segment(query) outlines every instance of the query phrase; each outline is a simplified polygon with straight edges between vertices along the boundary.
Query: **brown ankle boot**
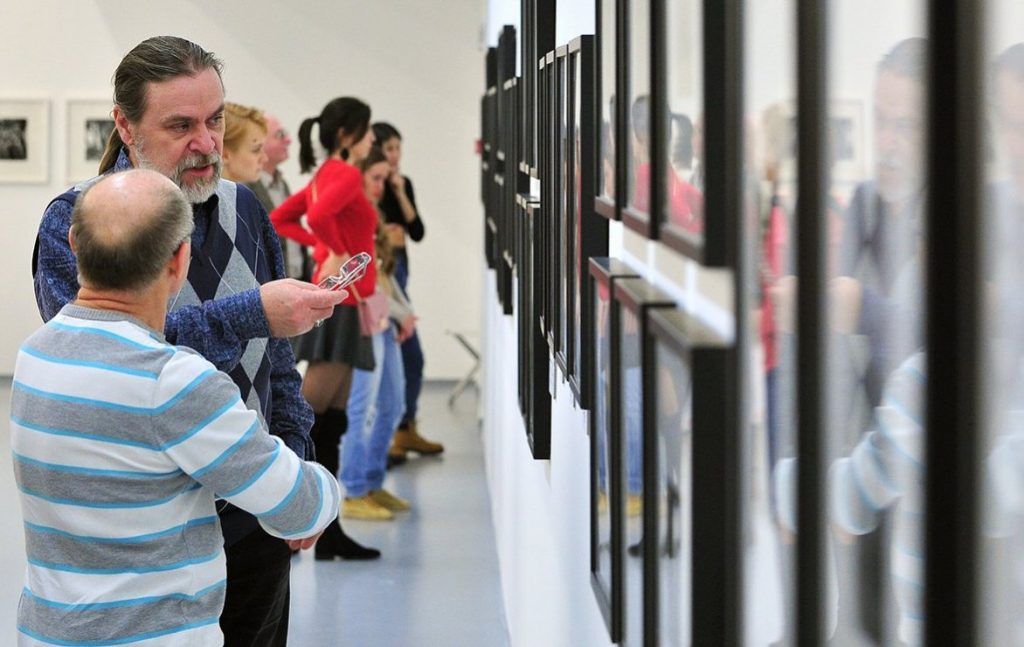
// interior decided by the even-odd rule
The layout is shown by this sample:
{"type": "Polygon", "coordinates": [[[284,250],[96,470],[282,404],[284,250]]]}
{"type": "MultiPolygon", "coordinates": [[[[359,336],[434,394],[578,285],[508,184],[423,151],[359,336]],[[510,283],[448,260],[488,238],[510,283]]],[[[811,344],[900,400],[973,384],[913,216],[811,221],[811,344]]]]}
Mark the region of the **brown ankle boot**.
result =
{"type": "Polygon", "coordinates": [[[392,450],[413,451],[425,455],[430,455],[439,454],[445,450],[442,444],[427,440],[418,434],[416,421],[410,421],[399,427],[396,431],[393,438],[392,450]]]}

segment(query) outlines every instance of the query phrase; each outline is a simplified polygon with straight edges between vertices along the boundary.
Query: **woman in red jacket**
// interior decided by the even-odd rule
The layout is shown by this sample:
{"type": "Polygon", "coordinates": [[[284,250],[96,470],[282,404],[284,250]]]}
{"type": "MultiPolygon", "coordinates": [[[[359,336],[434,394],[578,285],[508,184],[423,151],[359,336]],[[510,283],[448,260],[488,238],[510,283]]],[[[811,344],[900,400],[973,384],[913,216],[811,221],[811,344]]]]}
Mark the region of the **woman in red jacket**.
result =
{"type": "MultiPolygon", "coordinates": [[[[348,258],[363,251],[373,256],[378,215],[364,193],[362,173],[345,160],[365,157],[373,142],[370,107],[356,98],[342,97],[328,102],[319,116],[304,120],[299,129],[301,169],[303,173],[317,169],[308,185],[290,197],[271,213],[270,218],[278,234],[315,249],[314,283],[337,272],[348,258]],[[311,138],[314,125],[318,130],[318,141],[329,154],[317,168],[311,138]]],[[[372,340],[360,332],[356,293],[363,298],[373,295],[376,285],[376,263],[370,263],[364,276],[349,289],[350,295],[323,324],[294,340],[296,359],[309,361],[301,391],[312,407],[316,417],[311,433],[318,461],[337,475],[338,469],[338,444],[347,427],[346,405],[353,367],[372,371],[375,366],[372,340]]],[[[379,551],[363,548],[346,536],[334,523],[316,545],[317,559],[331,559],[336,556],[352,559],[367,559],[379,556],[379,551]]]]}

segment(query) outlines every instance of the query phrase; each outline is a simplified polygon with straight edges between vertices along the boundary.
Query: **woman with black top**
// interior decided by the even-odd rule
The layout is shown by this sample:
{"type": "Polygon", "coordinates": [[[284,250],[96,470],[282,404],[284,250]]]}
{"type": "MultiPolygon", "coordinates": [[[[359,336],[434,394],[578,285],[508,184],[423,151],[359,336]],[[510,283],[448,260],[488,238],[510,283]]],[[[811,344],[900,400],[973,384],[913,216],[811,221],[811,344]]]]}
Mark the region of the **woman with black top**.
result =
{"type": "MultiPolygon", "coordinates": [[[[391,171],[379,207],[384,219],[386,233],[396,259],[395,277],[408,298],[409,261],[406,249],[406,238],[419,242],[424,238],[425,230],[416,205],[412,182],[400,172],[402,137],[395,127],[385,122],[376,122],[373,126],[376,143],[383,151],[391,167],[391,171]]],[[[428,440],[419,435],[416,418],[419,394],[422,389],[424,358],[418,335],[415,333],[401,345],[406,381],[406,414],[394,436],[388,457],[389,464],[399,464],[405,461],[407,451],[412,451],[422,454],[437,454],[443,451],[443,445],[428,440]]]]}

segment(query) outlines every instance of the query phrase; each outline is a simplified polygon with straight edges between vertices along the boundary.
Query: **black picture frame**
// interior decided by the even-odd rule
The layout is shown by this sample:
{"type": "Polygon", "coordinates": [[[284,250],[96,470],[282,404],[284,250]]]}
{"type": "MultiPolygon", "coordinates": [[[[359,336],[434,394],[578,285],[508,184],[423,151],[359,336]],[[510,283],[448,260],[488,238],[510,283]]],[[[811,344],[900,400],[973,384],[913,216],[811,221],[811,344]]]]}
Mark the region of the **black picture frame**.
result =
{"type": "Polygon", "coordinates": [[[484,208],[484,246],[485,258],[488,269],[497,270],[498,247],[496,241],[497,227],[497,182],[496,178],[498,162],[497,155],[497,86],[489,86],[483,98],[483,111],[484,115],[483,128],[482,193],[484,208]]]}
{"type": "Polygon", "coordinates": [[[589,390],[588,399],[592,404],[589,417],[590,435],[590,560],[591,586],[612,642],[618,643],[621,638],[623,592],[621,587],[622,567],[620,545],[622,541],[620,507],[615,503],[620,471],[618,437],[614,434],[611,422],[616,413],[613,409],[616,402],[617,353],[614,341],[618,324],[617,308],[613,307],[613,295],[616,281],[638,277],[628,265],[616,259],[605,257],[589,258],[587,290],[593,295],[593,307],[590,313],[594,333],[590,353],[593,359],[591,378],[586,382],[589,390]]]}
{"type": "Polygon", "coordinates": [[[644,500],[644,554],[655,556],[645,564],[644,644],[674,646],[695,644],[692,621],[699,609],[707,609],[694,593],[721,588],[722,582],[708,581],[698,563],[715,557],[701,550],[710,541],[720,541],[714,529],[722,524],[715,516],[723,469],[716,453],[707,451],[708,442],[715,443],[728,435],[729,416],[726,393],[733,350],[729,340],[681,309],[652,309],[647,312],[647,324],[643,342],[643,429],[645,485],[644,500]],[[702,501],[692,495],[699,491],[702,501]]]}
{"type": "Polygon", "coordinates": [[[547,220],[552,209],[550,157],[551,141],[550,136],[553,119],[550,109],[551,101],[551,81],[553,65],[553,52],[549,52],[538,59],[538,104],[541,108],[538,117],[538,169],[540,177],[540,209],[538,213],[540,219],[537,225],[540,229],[539,245],[536,250],[538,256],[536,270],[542,277],[544,289],[534,297],[540,299],[540,328],[547,344],[553,324],[550,295],[551,275],[549,246],[550,242],[547,232],[547,220]]]}
{"type": "Polygon", "coordinates": [[[594,212],[609,220],[621,220],[617,189],[622,186],[618,176],[621,166],[617,161],[617,156],[622,149],[617,138],[621,131],[616,99],[620,94],[620,79],[619,68],[620,46],[617,38],[620,0],[595,0],[596,33],[595,88],[593,109],[597,126],[595,135],[596,153],[594,212]]]}
{"type": "Polygon", "coordinates": [[[597,177],[597,131],[595,114],[596,80],[596,37],[583,34],[568,45],[569,101],[568,175],[572,180],[570,189],[566,252],[570,268],[567,303],[569,337],[567,343],[568,383],[580,407],[585,410],[590,408],[588,383],[592,370],[591,354],[593,329],[591,316],[592,296],[587,287],[589,258],[608,256],[608,220],[597,214],[590,196],[594,195],[597,177]]]}
{"type": "Polygon", "coordinates": [[[644,341],[648,333],[648,313],[659,308],[676,308],[676,301],[644,279],[628,278],[614,282],[613,310],[617,311],[613,342],[617,349],[613,351],[614,365],[612,430],[620,453],[618,461],[618,491],[613,491],[613,507],[617,504],[621,515],[621,538],[619,550],[622,567],[622,640],[629,645],[645,644],[644,637],[650,628],[649,601],[654,592],[647,588],[652,576],[650,571],[656,564],[655,555],[648,545],[652,529],[650,525],[650,489],[645,459],[649,443],[646,438],[645,400],[650,394],[644,379],[645,371],[644,341]]]}
{"type": "Polygon", "coordinates": [[[652,225],[651,207],[654,199],[651,179],[654,173],[652,166],[654,143],[652,105],[652,69],[651,14],[657,0],[624,0],[621,22],[623,28],[622,41],[625,52],[623,62],[624,89],[620,95],[628,99],[620,109],[623,134],[618,137],[623,149],[618,158],[624,169],[620,176],[625,180],[621,196],[621,218],[626,227],[646,237],[655,237],[657,230],[652,225]]]}
{"type": "Polygon", "coordinates": [[[521,288],[525,290],[521,315],[526,321],[520,341],[527,364],[524,399],[525,405],[524,420],[528,445],[535,460],[545,460],[550,458],[551,435],[551,396],[548,386],[550,367],[550,354],[540,323],[541,299],[537,297],[547,289],[542,274],[536,270],[541,261],[540,255],[545,231],[541,202],[528,199],[525,203],[524,251],[521,271],[525,277],[521,288]]]}
{"type": "Polygon", "coordinates": [[[553,156],[552,160],[554,205],[551,234],[552,248],[552,265],[555,277],[553,298],[554,320],[557,324],[553,332],[553,350],[556,364],[564,379],[569,378],[569,365],[567,357],[567,341],[569,337],[569,315],[567,307],[570,265],[566,254],[569,224],[569,203],[567,142],[569,137],[568,126],[568,46],[560,46],[555,51],[555,80],[554,103],[553,156]]]}
{"type": "Polygon", "coordinates": [[[494,240],[495,250],[494,254],[496,290],[504,314],[509,317],[514,311],[512,284],[513,261],[511,251],[512,234],[510,230],[517,183],[517,137],[519,122],[516,100],[516,61],[517,49],[516,30],[513,26],[507,25],[502,28],[496,51],[497,71],[497,142],[495,159],[494,240]]]}
{"type": "Polygon", "coordinates": [[[523,87],[521,98],[522,127],[521,134],[520,155],[518,159],[518,168],[521,173],[529,174],[536,165],[535,159],[536,133],[536,67],[534,63],[537,57],[537,0],[520,0],[520,26],[521,32],[520,65],[523,87]]]}

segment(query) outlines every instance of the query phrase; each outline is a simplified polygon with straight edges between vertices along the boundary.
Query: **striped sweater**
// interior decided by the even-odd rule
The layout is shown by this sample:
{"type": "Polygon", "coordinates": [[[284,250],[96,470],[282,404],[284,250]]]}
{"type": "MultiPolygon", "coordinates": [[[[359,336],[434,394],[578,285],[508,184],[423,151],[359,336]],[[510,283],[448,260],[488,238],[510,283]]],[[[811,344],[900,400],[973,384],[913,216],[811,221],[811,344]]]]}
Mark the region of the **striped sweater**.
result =
{"type": "Polygon", "coordinates": [[[20,493],[28,562],[25,587],[18,609],[19,644],[28,645],[222,645],[223,639],[218,622],[225,595],[225,560],[215,495],[254,514],[268,534],[287,539],[315,535],[335,518],[341,498],[336,480],[320,466],[301,461],[280,439],[269,435],[255,412],[245,406],[233,381],[192,350],[167,344],[163,336],[126,315],[71,305],[28,339],[19,350],[12,389],[11,441],[15,475],[20,493]]]}

